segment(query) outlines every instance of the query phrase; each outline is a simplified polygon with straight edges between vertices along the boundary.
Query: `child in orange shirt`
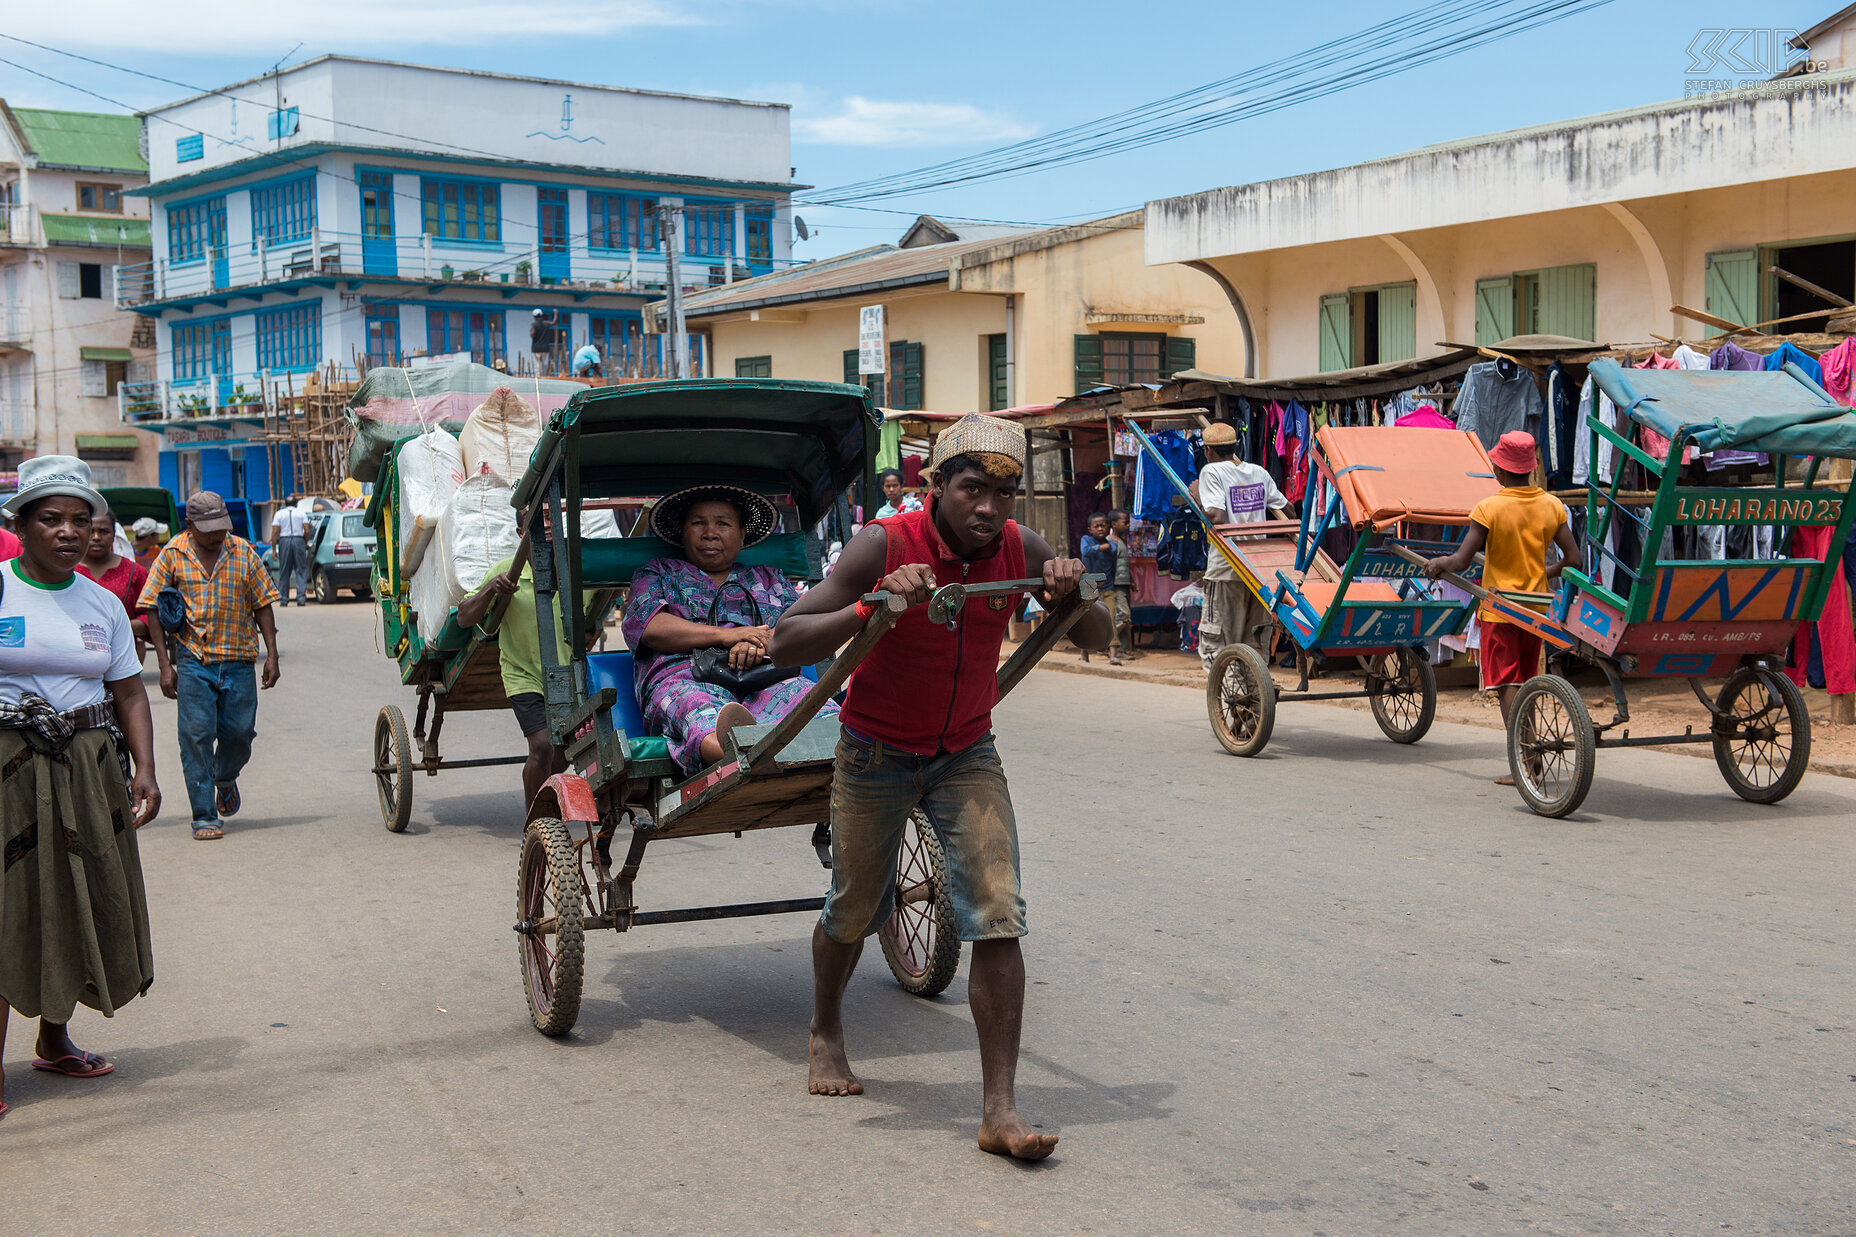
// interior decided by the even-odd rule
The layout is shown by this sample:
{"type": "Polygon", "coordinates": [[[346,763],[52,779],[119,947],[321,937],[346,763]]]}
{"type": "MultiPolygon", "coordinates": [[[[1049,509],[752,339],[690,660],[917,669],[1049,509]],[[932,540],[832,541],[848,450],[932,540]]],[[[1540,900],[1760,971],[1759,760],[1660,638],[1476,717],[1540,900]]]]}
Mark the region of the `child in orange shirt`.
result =
{"type": "MultiPolygon", "coordinates": [[[[1496,592],[1544,593],[1565,562],[1574,561],[1578,553],[1563,502],[1529,483],[1536,464],[1535,438],[1520,430],[1504,434],[1489,456],[1503,490],[1479,502],[1473,510],[1462,541],[1454,553],[1427,561],[1424,572],[1431,578],[1466,569],[1480,550],[1484,555],[1482,586],[1496,592]],[[1560,561],[1549,565],[1545,557],[1549,543],[1560,549],[1560,561]]],[[[1542,647],[1540,636],[1504,618],[1485,603],[1479,610],[1481,689],[1496,691],[1505,726],[1510,725],[1512,706],[1520,685],[1539,671],[1542,647]]],[[[1511,775],[1497,777],[1497,784],[1512,785],[1511,775]]]]}

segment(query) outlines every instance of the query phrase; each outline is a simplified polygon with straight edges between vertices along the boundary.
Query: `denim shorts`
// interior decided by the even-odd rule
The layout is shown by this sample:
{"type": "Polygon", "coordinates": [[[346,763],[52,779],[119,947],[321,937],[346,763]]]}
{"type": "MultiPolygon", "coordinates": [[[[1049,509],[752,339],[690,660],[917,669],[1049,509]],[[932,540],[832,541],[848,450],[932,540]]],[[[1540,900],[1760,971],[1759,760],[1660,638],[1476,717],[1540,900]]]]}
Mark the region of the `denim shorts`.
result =
{"type": "Polygon", "coordinates": [[[831,799],[832,885],[820,920],[829,936],[845,944],[873,934],[892,916],[901,844],[908,819],[917,806],[923,809],[946,855],[958,936],[963,941],[1023,937],[1026,933],[1015,818],[1004,773],[990,733],[961,751],[921,757],[842,730],[837,748],[831,799]]]}

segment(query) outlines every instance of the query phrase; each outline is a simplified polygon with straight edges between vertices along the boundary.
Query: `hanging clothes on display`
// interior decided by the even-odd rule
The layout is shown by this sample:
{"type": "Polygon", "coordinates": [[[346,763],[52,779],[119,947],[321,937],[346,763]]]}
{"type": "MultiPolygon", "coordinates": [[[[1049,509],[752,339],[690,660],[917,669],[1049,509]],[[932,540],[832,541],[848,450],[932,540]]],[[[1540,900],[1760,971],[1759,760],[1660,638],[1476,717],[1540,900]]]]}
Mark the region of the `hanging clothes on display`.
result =
{"type": "Polygon", "coordinates": [[[1457,427],[1474,433],[1487,449],[1492,449],[1504,433],[1520,430],[1534,433],[1542,408],[1542,394],[1531,372],[1506,358],[1470,366],[1464,376],[1454,409],[1457,427]]]}
{"type": "Polygon", "coordinates": [[[1572,485],[1574,442],[1579,425],[1579,390],[1562,363],[1555,361],[1549,369],[1545,407],[1547,420],[1542,436],[1548,489],[1564,489],[1572,485]]]}
{"type": "Polygon", "coordinates": [[[1292,400],[1282,409],[1275,439],[1276,452],[1282,457],[1284,476],[1279,488],[1289,501],[1299,503],[1306,489],[1309,445],[1312,435],[1310,413],[1299,403],[1292,400]]]}
{"type": "MultiPolygon", "coordinates": [[[[1638,427],[1638,442],[1651,457],[1660,460],[1667,460],[1671,445],[1670,440],[1646,427],[1638,427]]],[[[1671,370],[1685,368],[1675,357],[1664,357],[1653,351],[1633,368],[1671,370]]],[[[1697,450],[1691,445],[1684,448],[1681,464],[1692,463],[1697,456],[1697,450]]]]}
{"type": "Polygon", "coordinates": [[[1787,362],[1796,363],[1812,381],[1822,385],[1823,379],[1823,370],[1819,360],[1787,341],[1764,359],[1764,370],[1781,370],[1787,362]]]}
{"type": "MultiPolygon", "coordinates": [[[[1801,624],[1794,638],[1786,668],[1795,684],[1815,686],[1837,696],[1856,692],[1856,630],[1853,631],[1850,587],[1843,570],[1834,573],[1819,621],[1801,624]]],[[[1791,557],[1822,559],[1835,530],[1829,526],[1798,526],[1792,530],[1791,557]]]]}
{"type": "Polygon", "coordinates": [[[1394,423],[1397,428],[1418,428],[1457,429],[1457,425],[1439,413],[1433,405],[1426,403],[1398,418],[1394,423]]]}
{"type": "Polygon", "coordinates": [[[1205,570],[1208,552],[1207,533],[1195,514],[1185,512],[1173,516],[1167,523],[1166,530],[1156,553],[1157,566],[1160,572],[1175,579],[1187,579],[1205,570]]]}
{"type": "MultiPolygon", "coordinates": [[[[1135,516],[1142,519],[1165,522],[1173,515],[1174,509],[1170,500],[1176,491],[1148,454],[1144,451],[1140,458],[1139,474],[1135,490],[1137,496],[1135,516]]],[[[1197,477],[1194,448],[1187,436],[1176,430],[1164,430],[1149,436],[1159,453],[1182,481],[1189,483],[1197,477]]]]}
{"type": "Polygon", "coordinates": [[[1856,406],[1856,337],[1849,337],[1818,358],[1823,373],[1822,386],[1839,403],[1847,407],[1856,406]]]}
{"type": "MultiPolygon", "coordinates": [[[[1713,370],[1727,370],[1750,371],[1764,369],[1764,358],[1741,347],[1730,339],[1720,344],[1709,358],[1709,368],[1713,370]]],[[[1706,458],[1705,466],[1712,471],[1735,465],[1742,464],[1764,465],[1768,461],[1765,454],[1729,448],[1723,448],[1710,453],[1706,458]]]]}

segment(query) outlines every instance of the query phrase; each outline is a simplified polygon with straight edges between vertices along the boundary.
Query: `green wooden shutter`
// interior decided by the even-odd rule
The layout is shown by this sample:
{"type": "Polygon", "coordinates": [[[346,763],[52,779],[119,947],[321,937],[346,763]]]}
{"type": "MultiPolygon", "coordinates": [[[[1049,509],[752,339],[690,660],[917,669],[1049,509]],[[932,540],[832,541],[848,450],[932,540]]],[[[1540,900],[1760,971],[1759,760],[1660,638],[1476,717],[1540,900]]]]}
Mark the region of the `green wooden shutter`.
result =
{"type": "Polygon", "coordinates": [[[1475,344],[1486,346],[1494,344],[1515,334],[1514,307],[1514,280],[1508,276],[1477,280],[1475,287],[1475,344]]]}
{"type": "Polygon", "coordinates": [[[1411,359],[1416,357],[1415,281],[1381,287],[1378,291],[1378,358],[1380,363],[1411,359]]]}
{"type": "Polygon", "coordinates": [[[771,378],[771,356],[760,356],[758,357],[740,357],[735,359],[735,377],[740,378],[771,378]]]}
{"type": "Polygon", "coordinates": [[[998,411],[1010,406],[1011,395],[1008,382],[1006,338],[1005,334],[992,334],[987,337],[987,355],[988,411],[998,411]]]}
{"type": "Polygon", "coordinates": [[[923,406],[923,344],[896,340],[890,346],[890,362],[889,377],[892,402],[889,406],[903,410],[920,410],[923,406]]]}
{"type": "Polygon", "coordinates": [[[1194,339],[1189,337],[1169,337],[1164,342],[1164,362],[1161,376],[1163,380],[1169,379],[1178,372],[1194,368],[1196,364],[1196,344],[1194,339]]]}
{"type": "Polygon", "coordinates": [[[1323,295],[1319,301],[1319,369],[1324,372],[1349,368],[1352,363],[1352,329],[1351,298],[1348,293],[1323,295]]]}
{"type": "Polygon", "coordinates": [[[1565,336],[1582,340],[1595,340],[1595,264],[1581,264],[1544,269],[1538,272],[1539,286],[1536,330],[1541,333],[1565,336]]]}
{"type": "Polygon", "coordinates": [[[1758,251],[1752,248],[1708,254],[1706,258],[1705,277],[1705,308],[1708,313],[1739,325],[1750,325],[1757,321],[1758,279],[1758,251]]]}
{"type": "Polygon", "coordinates": [[[1074,337],[1074,366],[1076,391],[1081,392],[1104,384],[1104,370],[1102,340],[1098,335],[1080,334],[1074,337]]]}
{"type": "Polygon", "coordinates": [[[882,375],[860,375],[858,371],[860,355],[858,348],[844,350],[844,380],[845,384],[866,386],[869,390],[872,403],[877,406],[884,406],[884,381],[882,375]]]}

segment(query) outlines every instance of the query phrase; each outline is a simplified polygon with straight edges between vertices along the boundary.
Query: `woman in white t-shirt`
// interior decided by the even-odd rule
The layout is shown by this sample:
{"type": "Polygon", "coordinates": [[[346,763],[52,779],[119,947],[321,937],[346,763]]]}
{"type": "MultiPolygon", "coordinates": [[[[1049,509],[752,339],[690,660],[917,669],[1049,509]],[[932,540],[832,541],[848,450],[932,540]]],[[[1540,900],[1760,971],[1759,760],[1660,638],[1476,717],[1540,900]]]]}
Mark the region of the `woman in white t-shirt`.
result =
{"type": "MultiPolygon", "coordinates": [[[[0,564],[0,969],[0,1050],[4,1045],[9,1008],[41,1020],[33,1068],[74,1078],[94,1078],[113,1071],[111,1063],[72,1044],[66,1025],[79,1002],[109,1016],[152,984],[152,948],[135,830],[154,818],[161,802],[153,761],[152,719],[127,614],[119,598],[75,571],[88,546],[93,519],[103,519],[108,506],[91,486],[88,466],[73,457],[41,456],[20,464],[20,490],[4,505],[22,543],[21,556],[0,564]]],[[[5,1115],[4,1077],[0,1075],[0,1116],[5,1115]]]]}

